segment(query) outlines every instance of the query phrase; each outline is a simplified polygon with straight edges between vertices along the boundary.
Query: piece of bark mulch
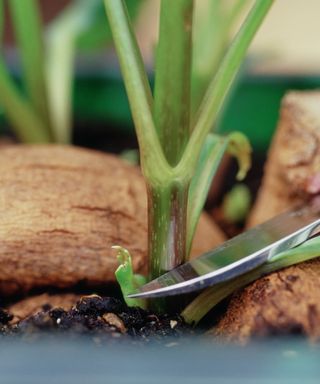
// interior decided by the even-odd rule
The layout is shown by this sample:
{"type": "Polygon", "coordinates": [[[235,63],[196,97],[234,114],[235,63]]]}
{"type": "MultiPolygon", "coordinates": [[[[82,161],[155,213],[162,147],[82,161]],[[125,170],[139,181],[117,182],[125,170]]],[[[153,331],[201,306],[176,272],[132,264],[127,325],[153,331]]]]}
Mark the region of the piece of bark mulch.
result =
{"type": "MultiPolygon", "coordinates": [[[[131,166],[116,156],[95,151],[71,146],[53,145],[9,145],[2,148],[0,152],[0,295],[7,298],[36,291],[45,291],[52,287],[69,290],[78,285],[86,287],[91,291],[104,287],[106,282],[116,282],[114,273],[118,266],[118,261],[111,249],[112,245],[120,245],[129,249],[132,256],[133,268],[136,273],[145,273],[148,265],[147,202],[147,194],[144,180],[138,167],[131,166]]],[[[210,218],[201,216],[191,254],[198,255],[224,241],[224,236],[210,218]]]]}
{"type": "Polygon", "coordinates": [[[218,324],[210,333],[225,341],[239,342],[243,344],[254,338],[258,338],[300,335],[309,338],[312,342],[320,341],[320,302],[319,298],[320,286],[320,258],[291,267],[278,272],[273,273],[258,280],[244,289],[235,294],[230,303],[227,311],[218,324]]]}

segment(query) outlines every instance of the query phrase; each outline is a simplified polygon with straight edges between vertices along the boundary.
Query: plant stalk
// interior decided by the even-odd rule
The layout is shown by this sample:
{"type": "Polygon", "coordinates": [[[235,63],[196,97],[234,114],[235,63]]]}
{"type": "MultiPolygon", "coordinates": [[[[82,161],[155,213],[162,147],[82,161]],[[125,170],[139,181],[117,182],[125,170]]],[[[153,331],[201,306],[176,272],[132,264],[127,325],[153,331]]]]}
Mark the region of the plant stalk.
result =
{"type": "Polygon", "coordinates": [[[184,262],[186,253],[186,230],[188,189],[189,185],[173,182],[167,186],[156,188],[149,188],[148,192],[149,204],[149,226],[154,229],[149,232],[149,246],[150,268],[150,278],[154,279],[184,262]]]}
{"type": "Polygon", "coordinates": [[[158,134],[167,159],[170,165],[175,166],[180,159],[190,135],[190,97],[192,37],[193,0],[162,0],[161,5],[159,39],[156,52],[155,77],[154,100],[154,119],[158,134]]]}
{"type": "MultiPolygon", "coordinates": [[[[149,273],[150,281],[165,273],[186,261],[187,214],[187,208],[189,183],[172,182],[162,187],[154,188],[148,187],[148,229],[149,273]]],[[[151,300],[149,304],[156,311],[166,310],[167,312],[172,310],[176,312],[182,308],[170,308],[172,303],[169,299],[151,300]]]]}
{"type": "Polygon", "coordinates": [[[164,177],[167,177],[170,172],[170,168],[162,149],[155,126],[152,114],[153,102],[152,93],[143,62],[128,14],[128,11],[123,0],[104,0],[105,7],[117,52],[124,81],[132,113],[139,144],[142,170],[148,182],[154,185],[161,183],[164,177]]]}

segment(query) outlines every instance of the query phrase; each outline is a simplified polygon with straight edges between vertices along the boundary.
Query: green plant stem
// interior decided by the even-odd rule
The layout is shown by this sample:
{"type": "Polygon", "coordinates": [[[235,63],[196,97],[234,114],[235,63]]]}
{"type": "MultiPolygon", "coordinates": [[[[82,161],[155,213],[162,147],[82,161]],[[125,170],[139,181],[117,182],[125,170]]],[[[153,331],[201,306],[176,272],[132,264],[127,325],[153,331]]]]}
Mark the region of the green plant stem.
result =
{"type": "MultiPolygon", "coordinates": [[[[190,97],[192,26],[193,0],[161,0],[159,40],[156,53],[154,112],[154,119],[161,144],[168,162],[173,167],[178,163],[184,150],[190,134],[190,97]]],[[[150,278],[153,279],[186,261],[187,252],[187,210],[189,179],[180,174],[181,180],[172,179],[168,184],[149,188],[148,194],[149,198],[149,242],[150,278]]],[[[155,306],[158,310],[163,306],[168,306],[168,302],[157,301],[155,306]]]]}
{"type": "Polygon", "coordinates": [[[139,142],[141,166],[148,183],[155,186],[163,183],[163,179],[171,178],[171,168],[168,163],[162,150],[153,119],[152,113],[153,107],[153,101],[150,87],[141,56],[124,1],[122,0],[104,0],[106,10],[115,45],[119,59],[122,72],[139,142]]]}
{"type": "Polygon", "coordinates": [[[201,104],[194,128],[181,161],[181,166],[194,169],[202,147],[205,138],[210,131],[213,123],[217,117],[218,113],[222,106],[224,100],[241,65],[247,50],[255,34],[262,22],[274,0],[256,0],[254,5],[233,41],[225,56],[223,61],[216,75],[209,86],[203,101],[201,104]]]}
{"type": "Polygon", "coordinates": [[[273,260],[257,268],[234,279],[216,285],[203,291],[200,295],[187,306],[182,313],[183,318],[187,323],[196,324],[213,308],[221,301],[235,291],[245,286],[259,278],[267,274],[292,265],[318,257],[320,254],[320,238],[318,237],[307,242],[302,245],[288,251],[283,252],[275,257],[273,260]]]}
{"type": "Polygon", "coordinates": [[[186,146],[184,142],[189,131],[189,115],[175,102],[170,108],[174,111],[168,122],[161,114],[166,112],[165,96],[170,97],[161,87],[160,80],[169,88],[169,81],[177,81],[178,89],[176,96],[181,100],[189,100],[190,84],[190,67],[191,53],[189,27],[191,30],[191,1],[187,0],[163,1],[161,32],[157,62],[160,73],[156,87],[158,102],[154,109],[150,87],[125,5],[124,0],[104,0],[106,10],[114,40],[132,112],[139,143],[142,169],[148,186],[149,210],[149,256],[151,261],[150,274],[154,278],[185,261],[186,251],[188,189],[207,135],[219,110],[251,40],[272,2],[271,0],[258,0],[252,10],[230,49],[216,78],[209,88],[193,132],[186,146]],[[174,52],[171,59],[182,71],[178,79],[166,77],[165,68],[172,74],[176,73],[173,69],[165,67],[171,63],[165,56],[165,50],[173,46],[167,39],[173,39],[175,44],[180,45],[178,50],[183,56],[177,59],[174,52]],[[177,127],[173,123],[181,127],[183,140],[178,139],[174,132],[177,127]],[[171,146],[170,128],[175,139],[171,146]],[[170,15],[168,3],[174,12],[175,16],[170,15]],[[153,122],[153,110],[156,117],[158,126],[153,122]],[[182,158],[176,164],[176,160],[183,150],[182,158]],[[176,18],[177,28],[172,24],[176,18]],[[162,28],[167,25],[170,32],[162,28]],[[169,144],[169,150],[162,149],[169,144]],[[182,83],[184,78],[188,84],[182,83]],[[161,139],[159,140],[157,128],[161,139]]]}
{"type": "Polygon", "coordinates": [[[185,261],[186,249],[186,221],[188,192],[189,184],[174,182],[166,186],[157,189],[151,188],[148,190],[149,204],[149,222],[150,226],[153,230],[149,232],[149,236],[150,278],[153,279],[172,269],[185,261]]]}
{"type": "Polygon", "coordinates": [[[148,201],[149,223],[148,227],[150,270],[151,278],[157,277],[164,271],[174,267],[184,261],[186,246],[186,209],[189,183],[191,179],[191,169],[178,167],[172,168],[167,160],[163,151],[153,119],[153,102],[150,88],[142,60],[127,12],[124,1],[120,0],[104,0],[108,18],[117,51],[132,112],[139,143],[141,164],[148,188],[148,201]]]}
{"type": "MultiPolygon", "coordinates": [[[[187,211],[188,191],[189,187],[188,183],[174,181],[167,185],[155,188],[148,188],[148,229],[149,267],[149,273],[150,281],[165,273],[186,261],[187,211]]],[[[162,311],[160,310],[170,311],[171,301],[166,299],[159,299],[150,301],[151,308],[156,311],[162,311]]]]}
{"type": "Polygon", "coordinates": [[[50,142],[51,138],[44,122],[42,121],[34,110],[32,105],[20,95],[19,91],[15,85],[8,72],[5,64],[2,58],[0,58],[0,102],[4,109],[7,116],[13,127],[18,138],[22,141],[28,143],[41,143],[50,142]]]}
{"type": "Polygon", "coordinates": [[[50,122],[44,66],[44,59],[45,55],[42,36],[43,36],[42,27],[39,12],[39,6],[37,0],[29,0],[25,1],[17,0],[10,0],[9,3],[10,8],[17,40],[19,44],[22,61],[23,71],[23,76],[28,96],[34,109],[45,124],[45,128],[49,135],[53,138],[52,128],[50,122]]]}
{"type": "Polygon", "coordinates": [[[172,166],[176,165],[180,159],[184,150],[190,134],[190,89],[191,67],[192,22],[193,8],[193,0],[162,0],[161,5],[159,39],[156,52],[154,102],[154,119],[161,143],[168,161],[172,166]]]}

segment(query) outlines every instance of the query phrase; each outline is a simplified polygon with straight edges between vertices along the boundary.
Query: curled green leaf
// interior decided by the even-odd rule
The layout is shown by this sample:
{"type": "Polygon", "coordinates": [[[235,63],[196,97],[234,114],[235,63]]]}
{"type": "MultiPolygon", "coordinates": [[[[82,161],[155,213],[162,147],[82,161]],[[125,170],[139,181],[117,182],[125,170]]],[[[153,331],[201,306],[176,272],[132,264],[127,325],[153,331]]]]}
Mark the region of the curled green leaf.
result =
{"type": "Polygon", "coordinates": [[[245,135],[240,132],[233,132],[228,136],[229,140],[227,152],[236,158],[239,166],[239,170],[236,176],[239,181],[243,180],[251,166],[251,157],[252,149],[249,141],[245,135]]]}
{"type": "Polygon", "coordinates": [[[115,249],[117,252],[117,258],[120,264],[115,273],[116,278],[119,284],[125,301],[128,306],[137,306],[142,308],[146,308],[146,301],[141,299],[131,299],[127,298],[128,294],[133,292],[140,286],[146,283],[145,277],[141,275],[135,275],[133,272],[132,261],[131,256],[128,250],[120,246],[112,246],[112,249],[115,249]]]}

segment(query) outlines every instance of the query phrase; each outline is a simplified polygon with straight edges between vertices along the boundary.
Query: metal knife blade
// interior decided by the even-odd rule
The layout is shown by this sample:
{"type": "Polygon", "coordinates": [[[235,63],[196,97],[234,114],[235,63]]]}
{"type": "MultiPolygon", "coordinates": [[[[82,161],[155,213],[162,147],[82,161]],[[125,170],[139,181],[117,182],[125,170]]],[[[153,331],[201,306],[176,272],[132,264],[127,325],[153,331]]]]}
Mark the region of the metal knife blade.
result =
{"type": "Polygon", "coordinates": [[[287,249],[292,248],[302,243],[320,230],[320,211],[311,205],[305,207],[289,211],[281,214],[227,241],[213,250],[205,253],[197,258],[183,264],[141,287],[137,292],[127,295],[131,298],[160,297],[186,293],[204,288],[233,278],[251,270],[266,262],[273,256],[287,249]]]}

